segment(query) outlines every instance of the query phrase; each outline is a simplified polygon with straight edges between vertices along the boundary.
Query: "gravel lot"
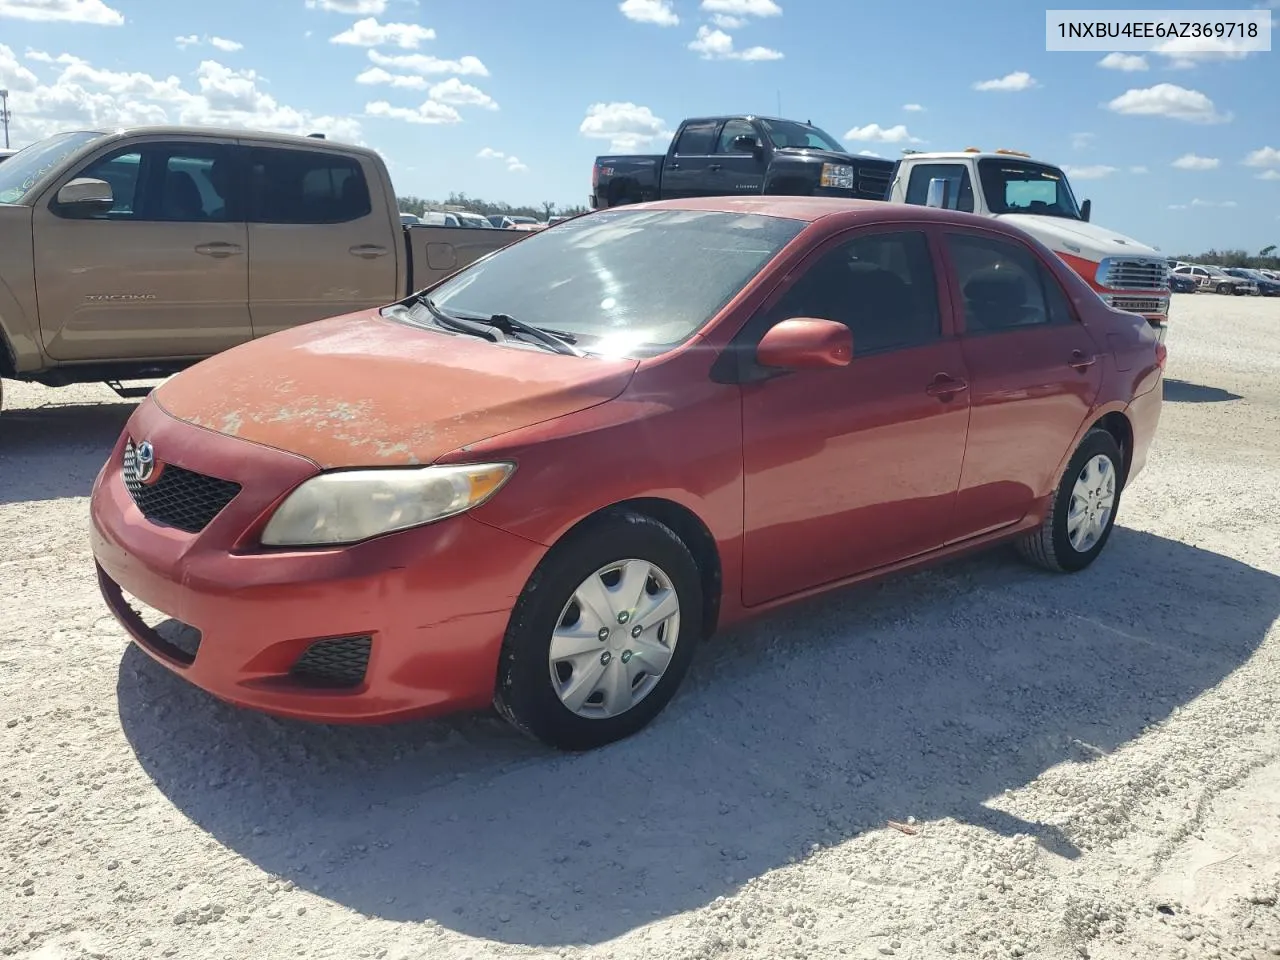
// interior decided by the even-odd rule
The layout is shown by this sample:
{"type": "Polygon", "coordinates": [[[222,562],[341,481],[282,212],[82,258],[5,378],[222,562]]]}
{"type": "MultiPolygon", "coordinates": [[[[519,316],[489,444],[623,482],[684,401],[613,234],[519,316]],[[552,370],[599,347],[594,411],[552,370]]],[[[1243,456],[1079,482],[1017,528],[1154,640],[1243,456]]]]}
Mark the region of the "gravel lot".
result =
{"type": "Polygon", "coordinates": [[[99,386],[53,391],[7,383],[0,455],[0,952],[25,958],[187,958],[742,957],[1266,957],[1280,952],[1280,301],[1175,296],[1164,416],[1149,468],[1126,493],[1114,538],[1098,564],[1075,578],[1038,574],[999,552],[813,602],[709,643],[671,708],[645,734],[587,756],[550,755],[488,716],[388,728],[322,728],[280,722],[222,706],[131,650],[97,595],[86,537],[86,493],[130,407],[99,386]]]}

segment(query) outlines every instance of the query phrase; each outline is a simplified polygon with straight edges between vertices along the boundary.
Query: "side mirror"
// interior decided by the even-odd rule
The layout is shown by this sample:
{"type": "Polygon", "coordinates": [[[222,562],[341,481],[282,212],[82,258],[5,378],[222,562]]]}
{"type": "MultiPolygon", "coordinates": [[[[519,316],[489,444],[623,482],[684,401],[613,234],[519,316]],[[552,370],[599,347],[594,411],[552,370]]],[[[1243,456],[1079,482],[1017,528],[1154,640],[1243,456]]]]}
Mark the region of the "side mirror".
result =
{"type": "Polygon", "coordinates": [[[735,152],[754,153],[759,149],[759,143],[755,137],[750,135],[740,135],[733,140],[731,144],[731,150],[735,152]]]}
{"type": "Polygon", "coordinates": [[[113,191],[109,183],[103,180],[90,178],[76,178],[63,185],[58,192],[56,199],[57,205],[76,208],[85,208],[86,212],[106,212],[114,203],[113,191]]]}
{"type": "Polygon", "coordinates": [[[848,366],[853,354],[852,334],[847,326],[830,320],[810,318],[793,318],[782,321],[767,331],[757,347],[756,360],[762,366],[791,370],[809,370],[848,366]]]}
{"type": "Polygon", "coordinates": [[[942,178],[932,178],[929,182],[926,200],[926,206],[930,207],[946,209],[950,208],[950,181],[942,178]]]}
{"type": "Polygon", "coordinates": [[[1086,222],[1090,221],[1091,211],[1091,199],[1085,199],[1080,206],[1080,212],[1082,220],[1086,222]]]}

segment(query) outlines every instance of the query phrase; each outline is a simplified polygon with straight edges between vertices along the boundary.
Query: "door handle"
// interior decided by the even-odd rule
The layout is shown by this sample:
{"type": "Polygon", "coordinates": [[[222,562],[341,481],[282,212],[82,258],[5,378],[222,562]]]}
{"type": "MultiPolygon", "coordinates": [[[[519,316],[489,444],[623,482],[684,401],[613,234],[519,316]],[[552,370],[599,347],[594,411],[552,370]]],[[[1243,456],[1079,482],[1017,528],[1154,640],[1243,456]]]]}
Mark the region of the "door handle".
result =
{"type": "Polygon", "coordinates": [[[364,244],[350,247],[348,252],[352,255],[366,259],[373,259],[384,255],[388,252],[386,247],[372,244],[364,244]]]}
{"type": "Polygon", "coordinates": [[[211,242],[196,245],[194,249],[197,254],[221,259],[239,254],[243,251],[240,245],[227,242],[211,242]]]}
{"type": "Polygon", "coordinates": [[[968,383],[962,379],[953,378],[941,373],[926,389],[927,395],[943,399],[949,399],[957,393],[962,392],[968,389],[968,383]]]}
{"type": "Polygon", "coordinates": [[[722,164],[711,164],[706,168],[710,171],[718,171],[722,169],[722,164]]]}
{"type": "Polygon", "coordinates": [[[1069,365],[1078,371],[1082,372],[1089,367],[1095,364],[1098,359],[1096,355],[1087,356],[1080,350],[1073,350],[1069,365]]]}
{"type": "Polygon", "coordinates": [[[679,169],[679,163],[669,163],[666,165],[666,169],[671,170],[679,169]]]}

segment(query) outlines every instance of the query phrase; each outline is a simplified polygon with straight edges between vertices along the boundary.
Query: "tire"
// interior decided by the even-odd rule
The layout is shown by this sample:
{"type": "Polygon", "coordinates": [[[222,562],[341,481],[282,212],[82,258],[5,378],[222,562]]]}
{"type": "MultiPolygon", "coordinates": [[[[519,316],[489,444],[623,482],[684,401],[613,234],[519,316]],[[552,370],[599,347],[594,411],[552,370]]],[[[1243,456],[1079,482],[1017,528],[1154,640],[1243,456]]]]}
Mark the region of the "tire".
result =
{"type": "Polygon", "coordinates": [[[1224,295],[1232,293],[1232,289],[1231,285],[1223,283],[1218,285],[1216,289],[1217,293],[1224,295]]]}
{"type": "MultiPolygon", "coordinates": [[[[1123,460],[1120,449],[1112,435],[1099,427],[1088,431],[1073,455],[1052,497],[1050,507],[1040,527],[1016,543],[1017,550],[1023,559],[1035,566],[1055,572],[1071,573],[1081,571],[1093,563],[1103,550],[1111,534],[1121,501],[1123,460]],[[1094,464],[1100,456],[1109,460],[1110,488],[1113,492],[1110,509],[1095,540],[1074,546],[1067,526],[1077,481],[1087,465],[1094,464]]],[[[1099,481],[1105,487],[1105,476],[1099,481]]]]}
{"type": "MultiPolygon", "coordinates": [[[[703,630],[703,595],[698,567],[689,549],[669,527],[649,517],[628,511],[607,512],[573,533],[540,562],[514,607],[500,655],[493,705],[519,731],[552,747],[572,751],[590,750],[632,735],[650,723],[673,696],[686,673],[703,630]],[[609,591],[613,572],[600,573],[623,564],[634,580],[649,570],[634,605],[609,591]],[[597,617],[578,604],[576,597],[591,586],[605,589],[596,606],[609,603],[609,611],[597,617]],[[647,605],[666,616],[661,627],[643,626],[639,612],[647,605]],[[581,648],[553,664],[553,638],[558,628],[566,635],[559,652],[581,648]],[[659,675],[644,670],[647,661],[663,668],[659,675]],[[604,693],[610,679],[620,679],[612,693],[604,693]],[[671,649],[664,665],[660,647],[668,643],[671,649]],[[669,615],[672,594],[677,605],[674,620],[669,615]],[[624,699],[633,704],[611,713],[624,699]],[[596,624],[608,622],[609,628],[597,631],[596,624]],[[638,614],[628,627],[629,611],[638,614]]],[[[628,585],[618,579],[617,590],[628,585]]]]}

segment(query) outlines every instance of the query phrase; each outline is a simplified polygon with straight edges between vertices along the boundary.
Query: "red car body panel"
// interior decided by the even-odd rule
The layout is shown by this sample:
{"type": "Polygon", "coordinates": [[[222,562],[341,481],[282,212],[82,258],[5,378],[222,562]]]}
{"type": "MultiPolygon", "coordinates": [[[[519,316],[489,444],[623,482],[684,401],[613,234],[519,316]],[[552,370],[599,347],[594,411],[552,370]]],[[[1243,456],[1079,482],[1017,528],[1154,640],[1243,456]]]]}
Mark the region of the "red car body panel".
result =
{"type": "Polygon", "coordinates": [[[1142,318],[1110,309],[1046,247],[1011,226],[931,208],[815,198],[752,197],[666,201],[642,207],[769,213],[812,222],[694,337],[660,356],[639,361],[564,357],[417,329],[365,314],[309,325],[233,349],[170,380],[136,411],[94,486],[91,541],[109,604],[147,654],[225,700],[283,715],[336,722],[389,720],[485,706],[491,699],[499,649],[512,607],[541,558],[581,520],[620,502],[677,511],[715,544],[719,595],[708,598],[720,626],[824,590],[991,544],[1037,526],[1072,451],[1090,427],[1113,414],[1130,434],[1129,476],[1141,471],[1159,417],[1162,350],[1142,318]],[[943,338],[921,347],[855,358],[851,365],[742,384],[718,380],[715,366],[749,316],[776,300],[835,237],[883,225],[924,231],[937,268],[943,338]],[[512,460],[518,468],[496,496],[464,515],[342,548],[271,550],[257,544],[270,513],[295,486],[325,468],[512,460]],[[1059,280],[1081,323],[998,334],[999,339],[965,336],[963,303],[950,272],[943,235],[954,229],[1012,240],[1029,248],[1059,280]],[[151,441],[163,463],[239,482],[244,489],[201,533],[191,536],[144,519],[123,483],[121,464],[126,438],[151,441]],[[313,639],[349,634],[374,635],[366,681],[351,691],[312,690],[289,679],[289,666],[313,639]],[[201,651],[189,665],[167,656],[122,606],[119,589],[202,631],[201,651]]]}

